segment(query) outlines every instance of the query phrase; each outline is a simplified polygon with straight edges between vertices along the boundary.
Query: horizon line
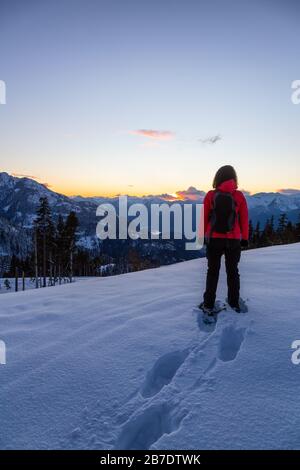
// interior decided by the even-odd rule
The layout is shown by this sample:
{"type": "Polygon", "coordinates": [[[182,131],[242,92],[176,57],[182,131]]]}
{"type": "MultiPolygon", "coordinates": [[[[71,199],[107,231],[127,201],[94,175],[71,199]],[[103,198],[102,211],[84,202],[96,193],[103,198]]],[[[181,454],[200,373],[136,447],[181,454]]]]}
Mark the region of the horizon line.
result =
{"type": "MultiPolygon", "coordinates": [[[[212,187],[206,191],[202,189],[199,189],[191,185],[186,190],[178,190],[174,192],[163,192],[159,194],[148,193],[144,194],[140,193],[118,193],[102,194],[98,195],[94,193],[90,194],[82,193],[78,193],[56,189],[53,185],[46,182],[42,182],[40,177],[22,173],[3,171],[1,171],[0,174],[6,174],[11,177],[19,179],[29,179],[44,187],[48,190],[70,198],[82,197],[80,198],[99,198],[114,199],[123,196],[141,198],[159,198],[167,201],[200,200],[208,191],[213,189],[212,187]]],[[[264,190],[256,191],[252,191],[241,188],[239,190],[248,196],[254,196],[263,193],[267,194],[296,195],[300,194],[300,189],[296,188],[281,188],[268,191],[264,190]]]]}

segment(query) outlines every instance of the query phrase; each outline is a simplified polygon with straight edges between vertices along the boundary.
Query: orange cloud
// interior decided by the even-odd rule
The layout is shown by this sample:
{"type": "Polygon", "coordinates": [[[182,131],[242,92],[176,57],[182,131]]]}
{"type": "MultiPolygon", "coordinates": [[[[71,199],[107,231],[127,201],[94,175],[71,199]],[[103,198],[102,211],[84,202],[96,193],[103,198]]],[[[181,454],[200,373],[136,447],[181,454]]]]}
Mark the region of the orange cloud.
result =
{"type": "Polygon", "coordinates": [[[175,135],[173,132],[164,130],[143,129],[142,129],[137,129],[139,130],[134,130],[130,132],[131,134],[140,136],[148,138],[155,140],[170,140],[175,137],[173,136],[175,135]]]}
{"type": "Polygon", "coordinates": [[[195,201],[204,199],[205,193],[205,192],[196,188],[192,186],[190,186],[187,190],[177,191],[176,190],[176,195],[178,199],[185,200],[195,201]]]}
{"type": "Polygon", "coordinates": [[[196,188],[192,186],[190,186],[187,190],[177,191],[176,192],[171,194],[169,193],[145,195],[142,197],[153,198],[157,198],[162,199],[166,201],[202,201],[206,193],[203,191],[196,188]]]}

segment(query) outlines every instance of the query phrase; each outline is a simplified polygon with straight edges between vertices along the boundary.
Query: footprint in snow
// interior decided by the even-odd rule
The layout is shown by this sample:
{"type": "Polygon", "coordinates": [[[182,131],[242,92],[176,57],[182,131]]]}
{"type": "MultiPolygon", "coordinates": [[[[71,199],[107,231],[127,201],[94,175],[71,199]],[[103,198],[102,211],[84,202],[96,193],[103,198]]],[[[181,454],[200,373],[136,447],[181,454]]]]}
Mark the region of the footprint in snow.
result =
{"type": "Polygon", "coordinates": [[[163,387],[171,382],[176,373],[187,357],[189,353],[189,349],[185,349],[183,350],[179,350],[168,353],[162,356],[156,361],[154,365],[147,374],[145,381],[141,389],[141,393],[144,398],[152,397],[158,393],[163,387]]]}
{"type": "Polygon", "coordinates": [[[184,413],[176,414],[170,404],[165,402],[153,405],[147,408],[130,418],[123,428],[115,445],[114,449],[131,450],[139,450],[137,449],[147,450],[165,434],[169,434],[175,431],[179,426],[184,417],[184,413]]]}
{"type": "Polygon", "coordinates": [[[218,351],[218,358],[224,362],[233,361],[236,357],[239,352],[245,337],[246,328],[237,328],[232,325],[224,327],[223,332],[222,330],[218,351]]]}

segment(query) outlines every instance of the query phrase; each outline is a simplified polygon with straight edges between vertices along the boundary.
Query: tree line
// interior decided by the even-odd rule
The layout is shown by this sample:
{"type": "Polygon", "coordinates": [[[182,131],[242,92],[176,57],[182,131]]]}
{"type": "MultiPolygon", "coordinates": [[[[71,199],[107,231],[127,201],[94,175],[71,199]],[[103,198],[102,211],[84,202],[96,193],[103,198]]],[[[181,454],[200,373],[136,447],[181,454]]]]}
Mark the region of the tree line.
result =
{"type": "Polygon", "coordinates": [[[74,211],[70,212],[66,219],[59,215],[56,225],[53,221],[51,211],[47,197],[42,197],[40,200],[40,205],[37,210],[36,217],[34,221],[34,255],[35,277],[36,281],[40,275],[43,279],[43,286],[45,288],[48,276],[50,285],[58,279],[59,282],[63,276],[68,277],[71,283],[73,276],[73,257],[76,245],[76,232],[78,225],[78,219],[74,211]]]}
{"type": "Polygon", "coordinates": [[[256,248],[270,246],[275,245],[295,243],[300,241],[300,215],[299,217],[299,221],[293,224],[288,218],[286,213],[282,213],[279,218],[278,222],[275,227],[274,215],[267,220],[263,228],[262,229],[259,221],[254,228],[251,219],[249,225],[249,248],[256,248]]]}
{"type": "Polygon", "coordinates": [[[30,276],[35,282],[35,287],[46,287],[47,283],[52,286],[57,283],[61,283],[62,279],[72,282],[73,278],[73,258],[76,247],[76,233],[78,226],[78,218],[73,210],[64,219],[60,214],[56,222],[53,219],[50,206],[47,197],[40,197],[39,204],[33,224],[33,237],[32,241],[33,251],[24,259],[20,259],[14,255],[12,257],[9,272],[5,275],[14,277],[18,277],[30,276]]]}
{"type": "MultiPolygon", "coordinates": [[[[54,221],[47,197],[42,197],[39,202],[33,226],[32,252],[23,260],[13,255],[10,262],[10,267],[4,273],[4,277],[31,277],[36,287],[43,287],[63,282],[72,282],[74,276],[106,276],[151,268],[178,261],[174,256],[174,249],[170,255],[168,249],[159,251],[159,258],[147,248],[146,251],[142,240],[133,242],[129,240],[104,240],[101,246],[101,251],[92,251],[79,246],[77,242],[77,233],[79,225],[78,218],[73,210],[64,219],[61,215],[54,221]]],[[[300,242],[300,218],[298,223],[292,223],[284,212],[275,224],[274,215],[267,220],[264,226],[258,221],[254,227],[251,219],[249,223],[249,249],[281,244],[300,242]]],[[[189,258],[184,258],[184,253],[180,252],[180,261],[191,259],[189,251],[189,258]]],[[[194,257],[201,256],[201,253],[196,252],[194,257]]],[[[179,246],[176,244],[176,253],[179,246]]]]}
{"type": "MultiPolygon", "coordinates": [[[[95,276],[100,275],[104,276],[119,273],[119,269],[113,258],[107,254],[91,251],[79,246],[77,240],[79,221],[74,211],[71,211],[65,218],[60,215],[54,220],[49,202],[46,196],[39,199],[39,203],[33,223],[32,238],[32,251],[26,258],[22,259],[15,255],[12,256],[9,264],[6,269],[3,269],[3,277],[10,278],[19,278],[24,289],[24,277],[29,277],[35,283],[35,287],[43,287],[63,282],[72,282],[75,276],[95,276]]],[[[7,279],[7,285],[3,284],[8,289],[12,288],[11,282],[7,279]]]]}

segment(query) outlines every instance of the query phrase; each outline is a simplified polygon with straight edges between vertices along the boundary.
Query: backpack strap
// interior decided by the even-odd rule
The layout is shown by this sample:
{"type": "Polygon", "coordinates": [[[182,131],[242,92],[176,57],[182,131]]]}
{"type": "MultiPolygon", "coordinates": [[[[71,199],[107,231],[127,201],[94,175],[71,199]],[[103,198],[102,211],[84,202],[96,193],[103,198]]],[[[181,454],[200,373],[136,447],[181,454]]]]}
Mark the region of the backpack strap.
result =
{"type": "Polygon", "coordinates": [[[208,244],[212,236],[213,231],[216,220],[214,209],[215,209],[215,200],[217,196],[217,195],[221,192],[216,189],[215,188],[212,200],[212,205],[209,216],[210,225],[210,229],[209,234],[206,240],[207,240],[207,244],[208,244]]]}
{"type": "Polygon", "coordinates": [[[232,212],[233,216],[231,217],[237,217],[236,210],[237,204],[234,198],[233,194],[231,194],[232,200],[232,212]]]}

